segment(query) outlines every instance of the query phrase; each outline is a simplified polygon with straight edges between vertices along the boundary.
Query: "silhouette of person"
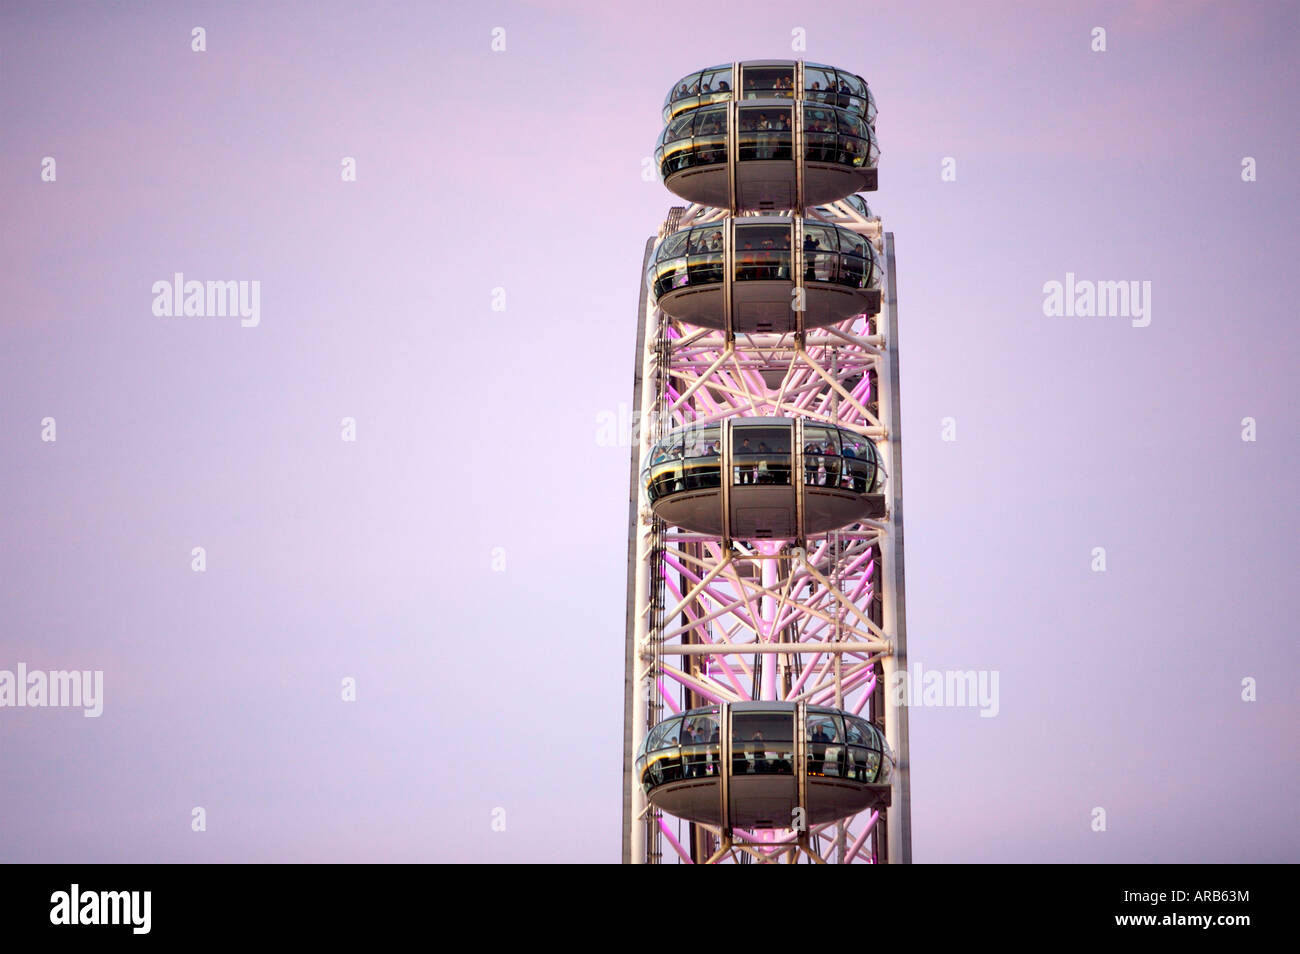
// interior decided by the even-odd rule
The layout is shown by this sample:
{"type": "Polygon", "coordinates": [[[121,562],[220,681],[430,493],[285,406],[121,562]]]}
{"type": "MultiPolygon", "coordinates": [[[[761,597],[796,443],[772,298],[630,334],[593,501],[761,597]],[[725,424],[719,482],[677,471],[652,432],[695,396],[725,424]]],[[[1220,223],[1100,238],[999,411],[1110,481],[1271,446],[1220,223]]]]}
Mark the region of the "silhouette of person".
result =
{"type": "Polygon", "coordinates": [[[862,476],[862,469],[857,460],[857,454],[852,444],[846,441],[843,450],[845,480],[855,492],[863,492],[865,488],[865,482],[862,476]]]}
{"type": "Polygon", "coordinates": [[[820,464],[819,456],[819,449],[815,442],[807,442],[804,447],[805,481],[806,485],[811,485],[815,484],[820,464]]]}
{"type": "Polygon", "coordinates": [[[742,775],[748,773],[748,764],[745,753],[744,744],[739,735],[739,731],[733,730],[733,739],[732,746],[733,750],[732,761],[732,771],[733,775],[742,775]]]}
{"type": "Polygon", "coordinates": [[[820,242],[811,235],[805,235],[803,246],[805,262],[805,281],[812,281],[816,280],[815,268],[816,254],[819,249],[820,242]]]}
{"type": "Polygon", "coordinates": [[[824,451],[824,464],[826,472],[825,485],[830,486],[838,486],[840,465],[834,441],[827,441],[824,451]]]}
{"type": "Polygon", "coordinates": [[[815,727],[811,737],[811,743],[808,770],[809,774],[819,775],[823,774],[826,748],[831,739],[825,732],[822,724],[818,723],[815,727]]]}
{"type": "Polygon", "coordinates": [[[753,482],[753,463],[752,459],[753,451],[748,438],[744,438],[740,447],[737,451],[739,459],[736,465],[737,483],[746,484],[753,482]]]}

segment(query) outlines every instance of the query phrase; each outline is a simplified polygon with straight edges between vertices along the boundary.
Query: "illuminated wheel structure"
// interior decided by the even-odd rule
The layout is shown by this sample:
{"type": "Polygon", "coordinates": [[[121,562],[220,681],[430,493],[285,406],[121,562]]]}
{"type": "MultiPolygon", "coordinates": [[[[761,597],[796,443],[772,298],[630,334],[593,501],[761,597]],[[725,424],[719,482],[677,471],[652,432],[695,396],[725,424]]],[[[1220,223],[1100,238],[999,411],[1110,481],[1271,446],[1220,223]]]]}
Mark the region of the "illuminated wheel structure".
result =
{"type": "Polygon", "coordinates": [[[638,320],[631,486],[625,698],[623,861],[634,863],[905,863],[911,860],[907,711],[892,688],[906,667],[896,301],[893,241],[859,192],[877,188],[876,103],[862,78],[832,67],[792,61],[752,61],[712,67],[677,81],[668,94],[656,159],[665,185],[690,204],[674,208],[646,246],[638,320]]]}

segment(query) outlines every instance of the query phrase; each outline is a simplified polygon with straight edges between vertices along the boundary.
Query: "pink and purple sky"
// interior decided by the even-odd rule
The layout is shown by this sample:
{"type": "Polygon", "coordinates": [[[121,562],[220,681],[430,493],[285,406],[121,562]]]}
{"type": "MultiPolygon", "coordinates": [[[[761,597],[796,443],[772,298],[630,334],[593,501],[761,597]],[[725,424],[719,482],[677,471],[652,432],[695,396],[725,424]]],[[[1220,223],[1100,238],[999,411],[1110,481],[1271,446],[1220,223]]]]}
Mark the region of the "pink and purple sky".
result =
{"type": "Polygon", "coordinates": [[[642,176],[669,85],[692,70],[734,59],[806,57],[865,75],[879,101],[880,188],[870,202],[897,238],[910,656],[927,668],[1000,671],[1000,714],[925,707],[911,711],[914,854],[916,861],[1298,861],[1296,401],[1297,7],[1294,3],[954,3],[828,5],[745,2],[676,7],[587,3],[5,3],[0,23],[0,668],[104,670],[104,712],[0,708],[0,861],[618,861],[619,851],[628,448],[598,442],[598,417],[630,403],[642,247],[677,198],[642,176]],[[1043,283],[1078,278],[1152,282],[1152,323],[1044,316],[1043,283]],[[191,279],[260,281],[261,320],[154,316],[152,284],[179,271],[191,279]],[[341,418],[356,418],[357,441],[341,441],[341,418]],[[356,158],[357,182],[341,181],[342,158],[356,158]],[[206,548],[207,572],[191,571],[193,547],[206,548]],[[1107,549],[1107,572],[1089,569],[1096,546],[1107,549]],[[357,701],[340,700],[342,678],[356,679],[357,701]],[[957,181],[940,180],[943,157],[956,159],[957,181]],[[191,831],[193,807],[206,809],[207,831],[191,831]],[[1257,702],[1241,701],[1244,678],[1257,680],[1257,702]],[[1106,809],[1107,832],[1091,830],[1093,808],[1106,809]],[[57,441],[41,440],[43,418],[56,418],[57,441]],[[1242,158],[1256,159],[1257,181],[1242,181],[1242,158]]]}

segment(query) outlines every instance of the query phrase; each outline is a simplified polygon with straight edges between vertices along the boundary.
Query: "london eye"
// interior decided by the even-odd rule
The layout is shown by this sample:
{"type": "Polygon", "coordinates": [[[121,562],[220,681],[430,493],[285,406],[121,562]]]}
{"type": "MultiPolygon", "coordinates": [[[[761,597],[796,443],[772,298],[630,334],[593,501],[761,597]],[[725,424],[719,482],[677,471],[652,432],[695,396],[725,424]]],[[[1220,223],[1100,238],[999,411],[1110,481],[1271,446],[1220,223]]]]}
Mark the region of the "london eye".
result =
{"type": "Polygon", "coordinates": [[[671,84],[654,159],[665,186],[681,199],[646,245],[637,326],[626,647],[623,860],[632,863],[897,863],[911,861],[907,712],[894,675],[906,670],[897,317],[893,240],[861,194],[877,188],[876,103],[864,79],[841,69],[798,61],[748,61],[709,67],[671,84]]]}

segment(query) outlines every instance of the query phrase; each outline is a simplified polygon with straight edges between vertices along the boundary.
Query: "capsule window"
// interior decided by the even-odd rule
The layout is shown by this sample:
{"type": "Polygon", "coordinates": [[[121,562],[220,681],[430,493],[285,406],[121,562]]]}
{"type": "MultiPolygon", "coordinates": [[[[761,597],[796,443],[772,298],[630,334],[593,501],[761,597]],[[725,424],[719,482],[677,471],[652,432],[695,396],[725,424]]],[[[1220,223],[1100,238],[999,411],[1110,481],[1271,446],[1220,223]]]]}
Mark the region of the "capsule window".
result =
{"type": "Polygon", "coordinates": [[[693,111],[677,117],[669,122],[663,138],[665,143],[688,139],[693,135],[693,126],[697,116],[693,111]]]}
{"type": "Polygon", "coordinates": [[[687,273],[684,259],[657,261],[650,270],[649,277],[653,292],[656,297],[662,296],[673,289],[683,286],[687,280],[687,273]]]}
{"type": "Polygon", "coordinates": [[[687,76],[680,80],[675,89],[673,95],[673,101],[680,101],[692,96],[698,95],[701,73],[695,73],[687,76]]]}
{"type": "Polygon", "coordinates": [[[692,230],[688,251],[693,254],[720,253],[724,252],[724,232],[716,224],[692,230]]]}
{"type": "Polygon", "coordinates": [[[841,455],[839,431],[834,428],[805,425],[804,432],[804,483],[809,486],[838,486],[840,479],[840,463],[841,455]]]}
{"type": "Polygon", "coordinates": [[[829,108],[805,107],[803,114],[803,119],[805,134],[805,160],[815,162],[835,162],[837,154],[837,124],[834,110],[829,108]]]}
{"type": "Polygon", "coordinates": [[[656,258],[661,261],[678,258],[685,254],[686,247],[690,237],[688,231],[684,230],[671,234],[661,244],[656,258]]]}
{"type": "Polygon", "coordinates": [[[857,435],[845,434],[843,438],[843,466],[845,482],[851,489],[858,493],[870,493],[876,489],[878,481],[878,457],[874,444],[868,440],[857,435]]]}
{"type": "Polygon", "coordinates": [[[876,157],[874,139],[869,128],[861,118],[847,111],[841,110],[837,112],[840,131],[838,141],[838,150],[834,161],[840,164],[857,167],[874,165],[876,157]]]}
{"type": "Polygon", "coordinates": [[[761,426],[734,427],[732,431],[733,451],[733,485],[764,484],[790,485],[791,454],[790,447],[790,430],[788,426],[765,427],[761,426]]]}
{"type": "Polygon", "coordinates": [[[859,782],[870,783],[876,782],[881,766],[881,756],[880,751],[856,745],[849,745],[848,762],[846,766],[847,777],[854,778],[859,782]]]}
{"type": "Polygon", "coordinates": [[[736,230],[735,275],[737,281],[756,280],[789,280],[791,263],[790,250],[791,230],[789,226],[770,226],[738,225],[736,230]]]}
{"type": "Polygon", "coordinates": [[[723,236],[720,229],[716,227],[693,229],[687,249],[689,256],[687,266],[689,274],[689,285],[719,284],[723,280],[724,268],[723,236]]]}
{"type": "Polygon", "coordinates": [[[807,753],[807,771],[809,775],[845,776],[846,752],[843,744],[844,734],[840,715],[816,714],[810,712],[806,719],[808,748],[807,753]]]}
{"type": "Polygon", "coordinates": [[[719,254],[723,253],[723,232],[716,224],[691,230],[686,250],[689,255],[704,255],[715,252],[719,254]]]}
{"type": "Polygon", "coordinates": [[[697,124],[695,128],[696,137],[725,136],[727,131],[727,116],[726,107],[715,107],[701,109],[696,113],[697,119],[697,124]]]}
{"type": "Polygon", "coordinates": [[[867,745],[869,736],[862,725],[861,720],[850,718],[846,718],[846,741],[851,745],[859,745],[863,746],[867,745]]]}
{"type": "Polygon", "coordinates": [[[678,168],[725,163],[728,155],[727,131],[728,124],[726,107],[715,106],[698,109],[695,113],[694,137],[687,147],[689,151],[683,162],[679,162],[677,166],[666,170],[670,172],[678,168]]]}
{"type": "Polygon", "coordinates": [[[869,255],[867,241],[855,233],[841,231],[840,236],[842,249],[840,283],[857,289],[868,287],[874,276],[874,259],[869,255]]]}
{"type": "Polygon", "coordinates": [[[836,133],[838,129],[836,114],[836,110],[832,108],[805,106],[803,112],[805,131],[816,133],[836,133]]]}
{"type": "Polygon", "coordinates": [[[670,719],[655,727],[652,731],[646,745],[646,752],[652,752],[658,749],[674,746],[678,744],[681,723],[681,719],[670,719]]]}
{"type": "Polygon", "coordinates": [[[734,91],[734,83],[732,77],[732,70],[730,66],[712,68],[703,72],[700,79],[700,96],[703,98],[707,96],[711,102],[721,99],[730,99],[734,91]]]}
{"type": "Polygon", "coordinates": [[[744,99],[763,99],[777,97],[793,97],[794,65],[770,67],[757,67],[743,66],[744,99]]]}
{"type": "Polygon", "coordinates": [[[745,107],[740,110],[740,132],[790,132],[790,109],[777,106],[775,107],[745,107]]]}
{"type": "Polygon", "coordinates": [[[720,452],[719,441],[719,425],[711,425],[713,426],[694,428],[687,432],[685,444],[685,456],[689,458],[710,457],[718,457],[720,452]]]}
{"type": "Polygon", "coordinates": [[[845,91],[854,98],[854,108],[861,112],[865,110],[867,87],[862,78],[850,73],[839,73],[840,91],[845,91]]]}
{"type": "Polygon", "coordinates": [[[805,100],[816,103],[826,103],[828,95],[833,97],[836,84],[835,71],[828,67],[805,64],[804,71],[804,96],[805,100]]]}
{"type": "Polygon", "coordinates": [[[737,144],[739,160],[787,160],[791,158],[792,139],[791,108],[778,106],[774,107],[744,107],[739,110],[737,144]]]}
{"type": "Polygon", "coordinates": [[[839,230],[833,227],[810,224],[806,222],[804,229],[804,246],[806,251],[831,252],[839,252],[839,230]]]}
{"type": "Polygon", "coordinates": [[[804,237],[803,241],[805,281],[836,282],[839,275],[839,243],[838,230],[830,227],[810,225],[806,223],[804,229],[804,237]]]}
{"type": "Polygon", "coordinates": [[[827,97],[827,102],[842,108],[849,108],[852,103],[852,89],[848,81],[851,74],[837,71],[835,90],[836,94],[834,98],[827,97]]]}
{"type": "Polygon", "coordinates": [[[720,729],[717,717],[710,715],[705,716],[697,716],[693,721],[692,726],[699,741],[716,744],[720,741],[720,729]]]}
{"type": "Polygon", "coordinates": [[[680,740],[680,744],[702,746],[711,743],[717,745],[720,739],[717,719],[710,716],[688,716],[683,719],[680,740]]]}
{"type": "Polygon", "coordinates": [[[807,722],[808,742],[824,743],[842,742],[844,737],[839,716],[808,713],[807,722]]]}
{"type": "Polygon", "coordinates": [[[850,112],[841,111],[837,116],[841,133],[864,139],[868,138],[870,134],[865,122],[858,116],[850,112]]]}
{"type": "Polygon", "coordinates": [[[682,466],[682,489],[689,491],[693,490],[719,487],[721,483],[721,460],[719,434],[719,426],[713,426],[693,429],[687,432],[684,448],[684,458],[682,466]]]}
{"type": "Polygon", "coordinates": [[[732,716],[732,751],[733,775],[756,774],[793,774],[793,713],[734,712],[732,716]]]}
{"type": "Polygon", "coordinates": [[[848,738],[849,742],[863,745],[869,748],[879,750],[881,746],[880,734],[877,728],[866,720],[856,717],[847,717],[848,738]]]}

